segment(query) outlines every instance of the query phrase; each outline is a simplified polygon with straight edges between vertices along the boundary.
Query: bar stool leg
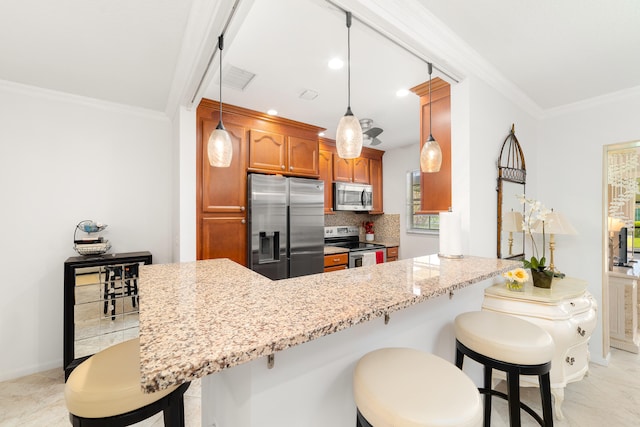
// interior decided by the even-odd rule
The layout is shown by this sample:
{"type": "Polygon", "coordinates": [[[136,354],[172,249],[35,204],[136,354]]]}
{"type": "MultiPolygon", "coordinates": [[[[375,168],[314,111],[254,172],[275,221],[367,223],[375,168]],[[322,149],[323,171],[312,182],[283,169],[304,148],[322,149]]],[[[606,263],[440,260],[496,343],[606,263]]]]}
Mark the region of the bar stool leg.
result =
{"type": "Polygon", "coordinates": [[[460,349],[458,348],[456,348],[456,355],[455,364],[458,368],[462,370],[463,365],[463,361],[464,355],[460,349]]]}
{"type": "Polygon", "coordinates": [[[485,365],[484,370],[484,389],[488,392],[484,393],[484,426],[489,427],[491,421],[492,399],[492,392],[491,394],[492,386],[492,369],[489,365],[485,365]]]}
{"type": "Polygon", "coordinates": [[[521,427],[520,401],[519,378],[519,374],[517,370],[511,370],[507,372],[508,400],[509,411],[510,417],[510,427],[521,427]]]}
{"type": "Polygon", "coordinates": [[[546,427],[553,427],[552,401],[551,397],[550,378],[550,373],[547,373],[539,376],[539,382],[542,405],[544,422],[546,427]]]}

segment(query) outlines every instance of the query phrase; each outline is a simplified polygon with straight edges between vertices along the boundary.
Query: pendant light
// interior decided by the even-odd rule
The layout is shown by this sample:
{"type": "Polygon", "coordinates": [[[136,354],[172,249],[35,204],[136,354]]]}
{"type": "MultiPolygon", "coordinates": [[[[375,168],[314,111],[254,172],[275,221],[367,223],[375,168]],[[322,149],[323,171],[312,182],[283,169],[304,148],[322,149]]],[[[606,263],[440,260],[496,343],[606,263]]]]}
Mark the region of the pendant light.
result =
{"type": "Polygon", "coordinates": [[[442,151],[437,141],[432,137],[432,127],[431,112],[432,108],[431,103],[431,86],[432,64],[428,62],[429,82],[429,137],[422,147],[420,155],[420,162],[421,172],[426,173],[430,173],[439,172],[442,164],[442,151]]]}
{"type": "Polygon", "coordinates": [[[339,158],[350,159],[359,157],[361,153],[363,141],[362,129],[358,119],[352,113],[350,105],[350,30],[352,17],[350,12],[346,12],[346,24],[348,31],[348,106],[345,115],[340,119],[336,134],[336,146],[339,158]]]}
{"type": "Polygon", "coordinates": [[[233,149],[229,133],[225,129],[222,122],[222,54],[224,38],[224,34],[219,35],[219,41],[218,46],[220,51],[219,54],[220,59],[219,82],[219,104],[220,108],[219,117],[219,122],[216,128],[209,137],[207,148],[209,162],[212,167],[229,167],[231,162],[233,149]]]}

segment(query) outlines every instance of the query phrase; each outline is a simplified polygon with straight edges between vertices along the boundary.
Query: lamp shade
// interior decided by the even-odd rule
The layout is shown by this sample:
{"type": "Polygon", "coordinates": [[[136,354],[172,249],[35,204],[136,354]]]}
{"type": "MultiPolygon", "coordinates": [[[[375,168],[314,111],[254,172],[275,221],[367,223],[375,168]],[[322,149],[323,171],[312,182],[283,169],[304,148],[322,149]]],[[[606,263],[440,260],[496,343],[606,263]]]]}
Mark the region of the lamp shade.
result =
{"type": "Polygon", "coordinates": [[[362,129],[359,121],[352,113],[349,107],[346,114],[340,119],[337,130],[336,137],[336,147],[339,157],[345,159],[350,159],[359,157],[362,151],[363,139],[362,129]]]}
{"type": "Polygon", "coordinates": [[[215,129],[209,137],[207,148],[208,156],[210,165],[214,167],[229,167],[231,163],[233,150],[231,140],[229,135],[220,121],[215,129]]]}
{"type": "Polygon", "coordinates": [[[439,172],[441,167],[442,161],[442,152],[440,147],[436,140],[430,135],[428,139],[423,146],[421,150],[420,157],[420,164],[421,172],[430,173],[439,172]]]}
{"type": "Polygon", "coordinates": [[[504,231],[511,232],[518,232],[523,230],[522,225],[523,216],[521,212],[517,212],[513,210],[505,213],[502,219],[502,226],[504,231]]]}
{"type": "MultiPolygon", "coordinates": [[[[577,234],[576,230],[564,216],[563,214],[553,211],[547,215],[544,224],[544,232],[550,234],[577,234]]],[[[537,221],[532,231],[539,233],[543,233],[542,226],[543,225],[542,221],[537,221]]]]}

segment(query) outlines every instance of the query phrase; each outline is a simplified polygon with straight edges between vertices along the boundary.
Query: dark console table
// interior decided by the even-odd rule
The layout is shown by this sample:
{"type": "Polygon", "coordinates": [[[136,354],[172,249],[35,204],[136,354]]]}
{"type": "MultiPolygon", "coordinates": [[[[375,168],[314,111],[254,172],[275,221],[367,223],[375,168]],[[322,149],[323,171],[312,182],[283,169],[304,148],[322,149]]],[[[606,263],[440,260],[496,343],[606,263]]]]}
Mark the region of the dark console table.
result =
{"type": "Polygon", "coordinates": [[[63,365],[65,372],[65,379],[78,364],[96,352],[115,344],[138,336],[138,273],[140,264],[152,264],[151,252],[137,252],[69,257],[64,264],[64,328],[63,365]]]}

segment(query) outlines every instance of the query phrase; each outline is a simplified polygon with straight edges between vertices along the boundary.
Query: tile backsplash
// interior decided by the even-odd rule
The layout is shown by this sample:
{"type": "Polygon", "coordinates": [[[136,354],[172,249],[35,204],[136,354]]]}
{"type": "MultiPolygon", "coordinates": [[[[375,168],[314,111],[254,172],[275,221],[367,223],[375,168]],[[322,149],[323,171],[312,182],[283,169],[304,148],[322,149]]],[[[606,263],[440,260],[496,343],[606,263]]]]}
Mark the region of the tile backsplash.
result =
{"type": "Polygon", "coordinates": [[[371,215],[364,213],[357,213],[340,211],[330,215],[325,215],[324,226],[340,226],[344,225],[353,226],[359,226],[361,239],[364,240],[364,235],[365,231],[363,226],[363,222],[370,221],[374,222],[374,232],[376,241],[386,241],[399,242],[400,238],[400,214],[393,214],[371,215]]]}

